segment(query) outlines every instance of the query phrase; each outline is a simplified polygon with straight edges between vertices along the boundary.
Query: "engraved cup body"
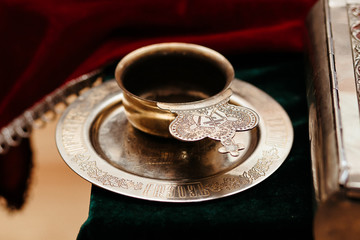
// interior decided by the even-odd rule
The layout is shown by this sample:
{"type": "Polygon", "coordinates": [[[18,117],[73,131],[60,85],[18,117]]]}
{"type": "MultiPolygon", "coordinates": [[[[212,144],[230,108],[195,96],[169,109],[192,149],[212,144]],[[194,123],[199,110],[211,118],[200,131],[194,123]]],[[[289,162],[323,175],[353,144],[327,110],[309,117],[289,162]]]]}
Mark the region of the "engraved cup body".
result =
{"type": "Polygon", "coordinates": [[[191,106],[206,105],[208,101],[213,103],[226,92],[234,78],[234,71],[232,66],[226,58],[217,52],[208,48],[194,44],[182,43],[161,43],[140,48],[130,53],[121,60],[117,66],[115,72],[116,81],[123,91],[124,96],[123,103],[128,120],[134,127],[142,131],[153,135],[165,137],[170,137],[169,129],[169,125],[177,115],[167,110],[161,109],[158,106],[162,104],[181,105],[191,106]]]}

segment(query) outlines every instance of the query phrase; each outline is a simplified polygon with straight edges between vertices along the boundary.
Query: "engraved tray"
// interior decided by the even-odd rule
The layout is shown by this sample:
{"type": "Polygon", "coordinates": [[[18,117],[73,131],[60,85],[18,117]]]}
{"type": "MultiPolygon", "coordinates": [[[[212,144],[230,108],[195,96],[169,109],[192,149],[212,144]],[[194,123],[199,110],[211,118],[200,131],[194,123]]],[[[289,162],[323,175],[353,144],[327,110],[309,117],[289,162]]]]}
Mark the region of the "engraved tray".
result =
{"type": "Polygon", "coordinates": [[[259,125],[251,131],[236,133],[235,141],[243,144],[245,148],[238,157],[234,157],[229,154],[218,153],[218,148],[222,146],[218,141],[207,139],[195,142],[183,142],[178,140],[151,136],[133,128],[127,120],[122,103],[122,93],[114,79],[90,90],[82,95],[66,109],[59,121],[56,131],[56,140],[59,152],[64,160],[72,170],[88,181],[102,188],[121,194],[142,199],[170,202],[191,202],[208,200],[228,196],[245,190],[261,182],[271,175],[285,160],[291,148],[293,140],[293,131],[290,119],[281,106],[267,94],[252,85],[235,79],[232,85],[233,95],[230,102],[234,104],[249,107],[256,111],[260,118],[259,125]]]}

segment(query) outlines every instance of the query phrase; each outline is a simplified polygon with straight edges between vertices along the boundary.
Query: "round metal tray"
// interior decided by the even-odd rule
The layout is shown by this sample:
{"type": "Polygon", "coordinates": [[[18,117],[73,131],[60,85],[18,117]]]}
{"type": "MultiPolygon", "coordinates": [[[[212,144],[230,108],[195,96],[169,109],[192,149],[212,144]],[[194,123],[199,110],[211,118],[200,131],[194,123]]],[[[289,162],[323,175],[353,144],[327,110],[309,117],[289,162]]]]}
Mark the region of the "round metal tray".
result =
{"type": "Polygon", "coordinates": [[[142,132],[132,127],[127,120],[122,103],[122,93],[115,81],[111,80],[86,92],[68,107],[61,117],[56,130],[56,140],[59,152],[64,160],[72,170],[88,181],[98,186],[114,192],[142,199],[172,202],[189,202],[209,200],[234,194],[245,190],[259,183],[271,175],[285,160],[291,148],[293,140],[293,131],[290,119],[281,106],[267,94],[253,86],[240,80],[235,80],[232,85],[233,94],[230,103],[251,108],[257,112],[260,118],[258,126],[249,132],[237,132],[234,140],[246,146],[239,156],[235,157],[228,153],[219,153],[218,150],[221,145],[218,141],[207,139],[195,142],[183,142],[175,139],[156,137],[142,132]]]}

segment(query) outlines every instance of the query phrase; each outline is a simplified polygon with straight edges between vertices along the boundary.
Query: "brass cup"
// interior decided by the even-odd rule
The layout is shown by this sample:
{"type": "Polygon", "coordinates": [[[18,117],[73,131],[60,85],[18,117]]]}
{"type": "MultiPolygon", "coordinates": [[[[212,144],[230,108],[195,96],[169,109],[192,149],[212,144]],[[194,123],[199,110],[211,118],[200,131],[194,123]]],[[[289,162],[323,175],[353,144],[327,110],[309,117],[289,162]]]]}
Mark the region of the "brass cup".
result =
{"type": "Polygon", "coordinates": [[[153,135],[165,137],[171,137],[169,130],[169,124],[175,119],[176,115],[169,111],[158,108],[159,103],[178,105],[180,106],[184,104],[188,105],[209,101],[213,102],[229,88],[231,83],[234,78],[234,71],[232,65],[224,56],[213,50],[199,45],[184,43],[161,43],[143,47],[136,50],[125,56],[118,64],[115,71],[115,77],[118,84],[123,91],[123,104],[127,118],[134,127],[142,131],[153,135]]]}

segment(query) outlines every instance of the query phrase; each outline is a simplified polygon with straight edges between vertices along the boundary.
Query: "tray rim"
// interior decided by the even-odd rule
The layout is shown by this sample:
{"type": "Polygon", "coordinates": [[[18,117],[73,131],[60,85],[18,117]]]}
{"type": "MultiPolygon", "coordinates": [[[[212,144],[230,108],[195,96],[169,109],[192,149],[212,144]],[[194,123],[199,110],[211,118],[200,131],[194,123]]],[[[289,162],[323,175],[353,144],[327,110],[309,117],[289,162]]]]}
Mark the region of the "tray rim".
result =
{"type": "MultiPolygon", "coordinates": [[[[271,175],[280,167],[287,157],[291,149],[294,135],[291,121],[284,109],[271,97],[263,91],[248,83],[237,79],[233,82],[232,87],[236,87],[234,91],[235,97],[242,98],[239,94],[241,87],[249,88],[254,92],[256,96],[249,96],[250,102],[245,99],[247,106],[256,110],[260,115],[259,128],[267,128],[263,126],[269,121],[264,118],[263,112],[251,102],[251,99],[263,98],[263,102],[271,103],[272,107],[281,112],[282,121],[287,132],[288,141],[286,141],[283,147],[275,146],[271,146],[255,149],[256,153],[251,156],[253,160],[248,160],[240,164],[242,168],[236,167],[218,176],[217,175],[191,181],[186,180],[182,181],[178,181],[148,178],[135,175],[117,168],[113,166],[105,160],[101,158],[91,146],[90,140],[85,138],[90,135],[85,133],[90,128],[92,123],[89,119],[95,119],[98,113],[94,111],[90,110],[87,116],[82,116],[80,121],[75,117],[73,120],[82,123],[82,129],[77,129],[81,134],[77,140],[85,142],[85,148],[77,152],[74,150],[72,155],[67,148],[63,145],[64,134],[63,125],[69,115],[69,112],[77,106],[86,106],[90,108],[117,95],[121,98],[121,90],[119,89],[106,98],[109,90],[114,89],[115,80],[108,81],[97,87],[90,90],[82,95],[67,108],[62,115],[56,127],[56,141],[59,152],[66,164],[76,173],[81,177],[93,184],[110,191],[132,197],[148,200],[164,202],[197,202],[220,198],[235,194],[248,189],[263,181],[271,175]],[[101,101],[90,106],[86,99],[96,91],[102,92],[104,96],[99,93],[97,97],[93,98],[101,101]],[[230,181],[227,186],[224,181],[230,181]],[[256,171],[251,175],[251,170],[256,171]],[[261,159],[265,161],[259,163],[261,159]],[[243,171],[243,169],[248,169],[248,171],[243,171]],[[185,195],[181,192],[185,191],[185,195]]],[[[267,140],[269,133],[261,136],[258,144],[264,144],[267,140]]]]}

